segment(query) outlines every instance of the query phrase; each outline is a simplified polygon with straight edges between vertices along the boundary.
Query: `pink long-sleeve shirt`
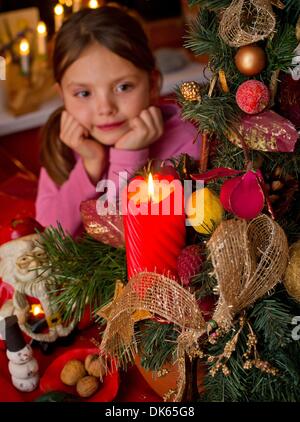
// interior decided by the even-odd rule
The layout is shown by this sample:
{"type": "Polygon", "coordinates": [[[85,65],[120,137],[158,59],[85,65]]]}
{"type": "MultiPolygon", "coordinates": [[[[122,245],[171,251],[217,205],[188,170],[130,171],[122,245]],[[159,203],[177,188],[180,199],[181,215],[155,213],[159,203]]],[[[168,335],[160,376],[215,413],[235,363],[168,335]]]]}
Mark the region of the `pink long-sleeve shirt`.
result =
{"type": "MultiPolygon", "coordinates": [[[[118,177],[120,172],[128,171],[128,178],[132,175],[147,162],[148,158],[162,159],[162,160],[178,156],[184,152],[199,160],[200,142],[199,138],[194,142],[197,132],[196,128],[191,123],[183,121],[180,115],[180,108],[174,104],[161,105],[161,109],[164,120],[164,132],[162,136],[148,148],[137,150],[123,150],[110,147],[106,172],[102,175],[102,179],[112,180],[118,187],[118,177]]],[[[57,226],[59,221],[64,230],[72,235],[80,231],[81,225],[80,205],[82,201],[96,198],[100,195],[96,191],[96,187],[90,180],[84,168],[81,158],[78,158],[75,166],[71,172],[67,181],[62,186],[57,186],[49,176],[45,168],[41,168],[38,187],[38,192],[36,202],[36,218],[43,226],[57,226]]]]}

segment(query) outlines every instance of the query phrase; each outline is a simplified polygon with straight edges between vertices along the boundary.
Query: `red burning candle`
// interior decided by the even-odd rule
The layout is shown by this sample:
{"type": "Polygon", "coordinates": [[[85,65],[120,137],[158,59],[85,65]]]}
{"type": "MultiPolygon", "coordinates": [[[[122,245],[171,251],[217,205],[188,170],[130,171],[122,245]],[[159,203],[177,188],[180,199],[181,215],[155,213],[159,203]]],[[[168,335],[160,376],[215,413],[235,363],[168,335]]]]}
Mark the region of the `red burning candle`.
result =
{"type": "Polygon", "coordinates": [[[128,279],[140,271],[155,272],[168,276],[177,277],[177,258],[185,244],[185,221],[183,188],[181,182],[172,176],[166,176],[154,175],[152,180],[151,172],[147,181],[142,177],[135,177],[129,184],[123,197],[124,230],[125,236],[127,260],[128,279]]]}

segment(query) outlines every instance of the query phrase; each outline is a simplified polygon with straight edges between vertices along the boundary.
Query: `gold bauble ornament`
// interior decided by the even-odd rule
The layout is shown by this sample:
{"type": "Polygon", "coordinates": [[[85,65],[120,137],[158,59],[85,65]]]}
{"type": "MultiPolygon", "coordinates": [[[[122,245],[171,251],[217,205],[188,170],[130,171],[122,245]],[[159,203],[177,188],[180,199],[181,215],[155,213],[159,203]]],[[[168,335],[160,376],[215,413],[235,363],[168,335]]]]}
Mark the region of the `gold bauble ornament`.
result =
{"type": "Polygon", "coordinates": [[[290,257],[284,279],[284,284],[290,296],[291,296],[295,299],[300,302],[300,240],[291,246],[290,251],[290,257]]]}
{"type": "Polygon", "coordinates": [[[222,221],[223,217],[224,210],[222,205],[218,196],[209,189],[204,187],[203,189],[199,189],[192,193],[187,202],[186,209],[186,213],[190,223],[196,231],[202,234],[208,234],[212,233],[218,224],[222,221]]]}
{"type": "Polygon", "coordinates": [[[186,82],[182,83],[180,87],[180,91],[186,101],[201,101],[201,91],[200,84],[194,81],[189,81],[191,82],[186,82]]]}
{"type": "Polygon", "coordinates": [[[239,48],[235,56],[235,62],[236,66],[241,73],[247,76],[253,76],[258,74],[265,68],[267,60],[265,51],[262,48],[255,45],[248,45],[239,48]]]}

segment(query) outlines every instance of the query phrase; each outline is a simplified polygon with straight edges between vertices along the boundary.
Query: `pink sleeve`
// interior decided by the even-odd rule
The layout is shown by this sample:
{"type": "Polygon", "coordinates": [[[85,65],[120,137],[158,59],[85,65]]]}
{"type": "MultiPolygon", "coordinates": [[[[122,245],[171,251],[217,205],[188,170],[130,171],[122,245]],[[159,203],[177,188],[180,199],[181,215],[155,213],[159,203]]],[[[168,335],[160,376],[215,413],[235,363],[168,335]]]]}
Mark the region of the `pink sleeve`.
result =
{"type": "Polygon", "coordinates": [[[47,226],[52,225],[56,227],[59,222],[66,231],[73,235],[78,231],[81,225],[80,204],[82,201],[96,197],[96,188],[91,182],[83,166],[82,160],[79,159],[66,182],[62,186],[58,187],[49,176],[43,167],[40,174],[36,204],[36,218],[42,225],[47,226]]]}
{"type": "Polygon", "coordinates": [[[108,191],[107,199],[110,203],[114,202],[116,198],[122,190],[125,185],[126,185],[128,180],[133,176],[135,172],[139,169],[146,163],[149,156],[149,149],[147,148],[139,150],[124,150],[118,149],[111,147],[109,150],[109,165],[107,175],[107,179],[115,185],[115,189],[108,191]]]}

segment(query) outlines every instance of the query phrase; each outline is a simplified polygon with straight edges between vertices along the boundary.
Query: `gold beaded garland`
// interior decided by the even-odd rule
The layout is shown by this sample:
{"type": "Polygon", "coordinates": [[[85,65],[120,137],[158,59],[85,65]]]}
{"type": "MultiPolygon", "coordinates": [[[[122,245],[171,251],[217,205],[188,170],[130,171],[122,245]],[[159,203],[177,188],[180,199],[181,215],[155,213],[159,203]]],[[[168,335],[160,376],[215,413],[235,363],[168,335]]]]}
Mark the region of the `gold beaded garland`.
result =
{"type": "Polygon", "coordinates": [[[201,101],[201,93],[200,84],[194,81],[189,81],[191,82],[186,82],[182,83],[180,87],[180,91],[186,101],[201,101]]]}

